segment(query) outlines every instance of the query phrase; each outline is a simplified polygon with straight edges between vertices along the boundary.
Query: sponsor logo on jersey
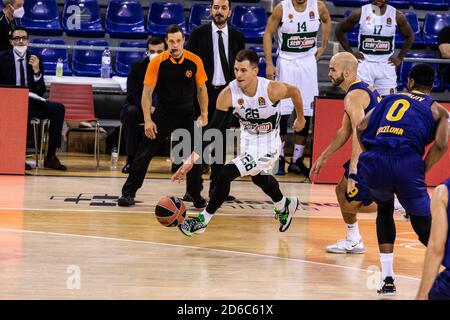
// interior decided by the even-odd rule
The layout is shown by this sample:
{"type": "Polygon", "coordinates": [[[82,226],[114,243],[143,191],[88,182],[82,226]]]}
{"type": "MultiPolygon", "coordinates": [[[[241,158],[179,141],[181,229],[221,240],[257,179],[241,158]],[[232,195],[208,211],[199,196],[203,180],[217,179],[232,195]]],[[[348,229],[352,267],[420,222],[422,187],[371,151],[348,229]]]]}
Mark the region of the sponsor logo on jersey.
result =
{"type": "Polygon", "coordinates": [[[243,106],[244,104],[244,99],[240,98],[237,100],[237,102],[239,106],[243,106]]]}
{"type": "Polygon", "coordinates": [[[386,21],[386,25],[389,27],[393,26],[392,25],[392,20],[389,16],[386,21]]]}
{"type": "Polygon", "coordinates": [[[260,124],[255,124],[248,121],[241,121],[241,123],[244,127],[244,129],[256,132],[268,132],[272,131],[273,127],[272,128],[272,123],[268,122],[260,124]]]}
{"type": "Polygon", "coordinates": [[[293,18],[294,18],[293,14],[289,13],[288,16],[289,21],[290,19],[290,23],[293,23],[293,18]]]}
{"type": "Polygon", "coordinates": [[[310,10],[309,15],[310,20],[314,20],[315,19],[315,15],[314,11],[311,11],[310,10]]]}
{"type": "Polygon", "coordinates": [[[382,52],[390,52],[391,50],[391,46],[389,41],[377,40],[376,40],[372,38],[367,38],[363,40],[362,47],[363,50],[377,52],[375,51],[382,52]]]}
{"type": "Polygon", "coordinates": [[[266,101],[265,101],[264,97],[259,97],[258,100],[258,104],[259,106],[263,106],[266,105],[266,101]]]}
{"type": "Polygon", "coordinates": [[[297,36],[293,36],[288,39],[287,43],[287,47],[290,48],[296,48],[300,49],[307,48],[311,48],[315,46],[316,38],[314,37],[305,37],[297,36]]]}

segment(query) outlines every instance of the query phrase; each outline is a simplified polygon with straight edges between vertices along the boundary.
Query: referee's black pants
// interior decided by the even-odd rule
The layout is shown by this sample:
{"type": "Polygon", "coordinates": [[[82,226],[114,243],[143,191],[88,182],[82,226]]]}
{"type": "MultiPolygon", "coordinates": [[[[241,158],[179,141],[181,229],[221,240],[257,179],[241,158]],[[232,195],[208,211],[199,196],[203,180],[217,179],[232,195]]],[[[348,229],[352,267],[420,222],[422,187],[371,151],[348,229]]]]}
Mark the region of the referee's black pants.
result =
{"type": "MultiPolygon", "coordinates": [[[[191,152],[194,147],[193,139],[194,137],[194,123],[195,119],[194,115],[188,115],[177,112],[168,113],[160,111],[161,108],[157,108],[152,116],[152,121],[156,124],[157,128],[156,138],[151,140],[144,135],[139,145],[127,179],[122,189],[122,195],[134,197],[138,189],[142,186],[150,161],[165,141],[175,129],[185,129],[189,131],[191,138],[191,152]]],[[[200,194],[202,189],[201,164],[195,164],[187,176],[186,192],[196,201],[200,198],[200,194]]],[[[183,158],[187,158],[188,155],[183,155],[183,158]]]]}

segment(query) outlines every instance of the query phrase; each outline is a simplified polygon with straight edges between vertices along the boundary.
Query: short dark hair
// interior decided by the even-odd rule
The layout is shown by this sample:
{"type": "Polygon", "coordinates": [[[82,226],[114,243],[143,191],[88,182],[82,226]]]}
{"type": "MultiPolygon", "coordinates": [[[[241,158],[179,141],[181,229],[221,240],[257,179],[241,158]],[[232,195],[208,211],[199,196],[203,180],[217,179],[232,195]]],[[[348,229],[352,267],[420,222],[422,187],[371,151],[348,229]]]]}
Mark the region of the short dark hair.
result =
{"type": "Polygon", "coordinates": [[[150,37],[147,41],[147,47],[151,45],[158,45],[162,43],[164,44],[165,50],[166,48],[166,44],[164,40],[159,37],[150,37]]]}
{"type": "MultiPolygon", "coordinates": [[[[232,1],[231,0],[227,0],[228,2],[229,9],[231,9],[232,5],[232,1]]],[[[212,0],[211,3],[212,6],[214,4],[214,0],[212,0]]]]}
{"type": "Polygon", "coordinates": [[[247,60],[249,61],[252,66],[257,67],[258,65],[259,59],[257,53],[254,51],[246,49],[243,49],[238,52],[236,56],[236,61],[241,62],[247,60]]]}
{"type": "Polygon", "coordinates": [[[424,88],[431,89],[433,86],[435,76],[435,72],[433,68],[430,66],[426,64],[416,64],[410,71],[408,77],[409,78],[414,80],[414,86],[412,87],[417,88],[422,87],[424,88]]]}
{"type": "Polygon", "coordinates": [[[168,34],[170,34],[180,32],[184,38],[184,33],[182,28],[178,25],[176,24],[172,24],[168,26],[166,30],[166,38],[168,34]]]}
{"type": "Polygon", "coordinates": [[[13,30],[10,35],[10,39],[14,38],[13,37],[13,35],[15,31],[19,31],[21,30],[26,32],[27,36],[29,36],[28,30],[25,27],[21,26],[16,26],[13,30]]]}

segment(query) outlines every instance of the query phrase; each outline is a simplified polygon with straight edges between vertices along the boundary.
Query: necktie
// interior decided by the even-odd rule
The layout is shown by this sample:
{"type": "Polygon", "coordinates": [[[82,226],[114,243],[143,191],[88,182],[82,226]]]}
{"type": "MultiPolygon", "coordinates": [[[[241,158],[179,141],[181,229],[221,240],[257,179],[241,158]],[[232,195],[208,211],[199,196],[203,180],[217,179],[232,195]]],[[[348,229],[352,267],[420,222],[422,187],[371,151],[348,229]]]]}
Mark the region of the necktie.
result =
{"type": "Polygon", "coordinates": [[[223,31],[219,30],[217,32],[219,36],[218,41],[219,51],[222,69],[224,74],[225,80],[228,84],[231,80],[231,76],[229,67],[225,52],[225,49],[223,41],[222,32],[223,31]]]}
{"type": "Polygon", "coordinates": [[[25,85],[25,73],[24,69],[23,62],[24,59],[22,58],[20,59],[18,59],[20,66],[20,86],[24,87],[25,85]]]}

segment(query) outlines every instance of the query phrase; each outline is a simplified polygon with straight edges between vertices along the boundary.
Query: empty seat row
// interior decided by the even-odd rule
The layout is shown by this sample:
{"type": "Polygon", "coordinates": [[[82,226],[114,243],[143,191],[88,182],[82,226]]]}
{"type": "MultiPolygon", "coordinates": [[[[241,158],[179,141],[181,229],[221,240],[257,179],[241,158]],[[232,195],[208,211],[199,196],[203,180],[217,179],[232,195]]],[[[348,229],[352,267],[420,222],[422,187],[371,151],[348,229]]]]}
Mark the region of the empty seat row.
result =
{"type": "MultiPolygon", "coordinates": [[[[388,4],[393,6],[398,9],[408,9],[411,5],[414,9],[429,10],[449,10],[450,4],[449,0],[389,0],[388,4]]],[[[332,0],[333,4],[340,7],[360,7],[364,5],[373,2],[370,0],[332,0]]]]}
{"type": "MultiPolygon", "coordinates": [[[[183,6],[179,3],[153,2],[150,6],[147,18],[147,24],[144,23],[144,13],[140,2],[136,0],[110,0],[107,7],[104,28],[102,23],[99,5],[97,0],[66,0],[64,5],[61,22],[58,14],[57,0],[27,0],[24,4],[25,14],[20,23],[29,30],[30,34],[41,35],[61,35],[64,31],[68,36],[85,37],[103,37],[106,31],[113,38],[132,38],[141,39],[146,38],[149,34],[155,36],[165,36],[166,27],[171,24],[179,24],[187,35],[197,26],[211,21],[210,12],[211,4],[194,4],[191,9],[189,17],[189,24],[186,24],[183,6]]],[[[261,42],[263,33],[267,22],[267,13],[263,7],[247,6],[234,6],[230,23],[235,28],[242,31],[247,41],[252,42],[261,42]]]]}
{"type": "MultiPolygon", "coordinates": [[[[446,26],[450,26],[450,14],[446,14],[428,13],[425,17],[422,30],[421,31],[416,13],[412,12],[404,12],[405,15],[414,33],[415,38],[413,47],[420,48],[426,46],[437,46],[437,38],[440,31],[446,26]]],[[[356,25],[352,30],[347,33],[348,38],[351,46],[358,46],[358,39],[359,25],[356,25]]],[[[399,30],[397,29],[395,40],[395,44],[397,47],[401,46],[403,42],[403,38],[399,30]]],[[[351,11],[346,11],[343,16],[347,16],[351,11]]]]}

